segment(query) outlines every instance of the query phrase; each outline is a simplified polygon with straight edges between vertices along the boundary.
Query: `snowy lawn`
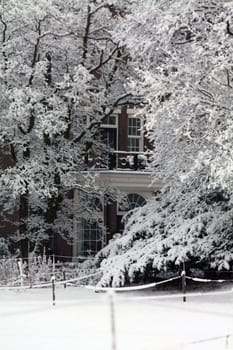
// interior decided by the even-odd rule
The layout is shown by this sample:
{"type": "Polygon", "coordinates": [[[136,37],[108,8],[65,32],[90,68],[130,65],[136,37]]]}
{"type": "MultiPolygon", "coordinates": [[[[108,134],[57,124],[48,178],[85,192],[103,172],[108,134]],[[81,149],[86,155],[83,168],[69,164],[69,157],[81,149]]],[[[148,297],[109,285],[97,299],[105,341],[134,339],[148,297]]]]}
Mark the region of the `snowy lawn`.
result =
{"type": "MultiPolygon", "coordinates": [[[[112,350],[109,296],[105,293],[95,293],[91,290],[72,287],[66,289],[59,287],[56,291],[56,306],[52,306],[51,289],[15,291],[0,290],[0,314],[1,350],[69,350],[73,349],[88,350],[112,350]]],[[[233,349],[233,337],[229,337],[228,346],[226,348],[226,337],[202,343],[187,345],[187,343],[209,338],[233,334],[233,293],[200,297],[189,297],[185,304],[181,299],[146,299],[152,296],[152,292],[143,294],[133,293],[119,293],[115,295],[116,331],[117,335],[116,342],[116,350],[148,350],[183,349],[193,350],[208,349],[214,350],[233,349]]]]}

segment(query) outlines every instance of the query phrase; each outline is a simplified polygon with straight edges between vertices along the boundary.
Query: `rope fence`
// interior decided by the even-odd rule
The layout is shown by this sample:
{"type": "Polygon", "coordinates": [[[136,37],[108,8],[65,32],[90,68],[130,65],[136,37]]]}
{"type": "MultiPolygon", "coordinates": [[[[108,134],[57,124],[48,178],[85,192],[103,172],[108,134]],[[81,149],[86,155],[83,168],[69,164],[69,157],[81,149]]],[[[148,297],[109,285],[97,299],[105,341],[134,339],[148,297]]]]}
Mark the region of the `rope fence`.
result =
{"type": "MultiPolygon", "coordinates": [[[[233,288],[227,290],[221,291],[199,292],[190,292],[186,293],[186,290],[183,289],[183,278],[197,282],[208,283],[216,282],[217,283],[229,282],[233,282],[232,280],[227,280],[203,279],[189,276],[185,276],[183,272],[181,275],[164,280],[152,283],[135,286],[123,287],[105,287],[95,286],[83,284],[75,285],[74,283],[87,279],[98,276],[103,273],[100,269],[99,271],[74,278],[67,279],[63,280],[56,280],[55,274],[52,274],[50,282],[45,283],[41,283],[35,284],[31,283],[28,285],[23,285],[21,279],[19,278],[14,282],[21,283],[17,286],[0,286],[0,290],[19,290],[34,289],[45,288],[49,287],[53,289],[53,294],[55,294],[55,287],[62,285],[66,287],[68,285],[73,284],[78,287],[87,289],[91,290],[95,292],[104,292],[111,293],[126,292],[128,300],[151,300],[172,299],[183,298],[184,303],[188,297],[194,297],[215,296],[221,295],[232,294],[233,296],[233,288]],[[159,295],[160,294],[152,295],[144,295],[146,296],[138,295],[129,295],[127,292],[144,291],[162,285],[175,281],[180,280],[181,278],[182,293],[167,294],[159,295]]],[[[118,300],[123,300],[126,298],[118,298],[118,300]]]]}
{"type": "MultiPolygon", "coordinates": [[[[69,281],[66,283],[72,283],[75,278],[94,273],[98,270],[91,261],[85,262],[79,260],[71,262],[59,262],[58,256],[52,255],[44,255],[42,256],[38,256],[32,257],[25,261],[20,258],[0,259],[0,287],[13,287],[24,286],[29,284],[30,288],[34,285],[49,285],[51,281],[51,276],[55,276],[56,281],[69,281]]],[[[66,287],[65,283],[63,287],[66,287]]]]}
{"type": "Polygon", "coordinates": [[[187,277],[185,278],[196,282],[207,283],[212,282],[217,283],[232,282],[233,282],[233,280],[231,279],[223,280],[225,279],[206,279],[194,277],[189,276],[185,276],[187,277]]]}
{"type": "MultiPolygon", "coordinates": [[[[67,285],[73,284],[86,279],[97,277],[102,273],[101,268],[97,271],[88,271],[80,267],[83,265],[78,265],[77,269],[71,271],[77,275],[75,277],[66,275],[70,274],[61,263],[55,263],[55,258],[71,258],[67,256],[50,255],[46,256],[38,257],[39,262],[45,262],[45,265],[41,266],[39,273],[40,278],[45,280],[43,281],[36,281],[32,270],[27,272],[27,276],[24,272],[24,268],[22,259],[9,259],[15,261],[18,269],[18,275],[7,280],[11,283],[11,285],[1,285],[0,290],[11,290],[18,289],[16,290],[27,289],[52,287],[53,291],[53,295],[55,295],[55,287],[62,285],[66,288],[67,285]]],[[[183,302],[186,302],[188,297],[194,297],[206,295],[219,295],[232,293],[232,290],[224,291],[198,292],[187,292],[187,281],[191,281],[199,283],[216,283],[220,284],[227,283],[232,283],[233,279],[214,279],[194,277],[186,275],[185,264],[183,264],[183,270],[180,275],[164,280],[146,284],[134,286],[120,287],[104,287],[97,285],[79,285],[79,287],[83,287],[98,292],[114,292],[112,293],[125,292],[144,291],[176,281],[181,281],[181,293],[163,295],[137,296],[130,296],[130,298],[139,299],[148,299],[183,298],[183,302]]],[[[1,282],[7,281],[6,277],[1,282]]]]}
{"type": "Polygon", "coordinates": [[[163,284],[176,280],[180,279],[180,276],[178,276],[166,280],[152,283],[143,285],[127,287],[96,287],[88,286],[87,288],[93,289],[98,292],[99,291],[110,291],[121,292],[130,291],[141,290],[150,289],[159,285],[163,284]]]}
{"type": "MultiPolygon", "coordinates": [[[[51,287],[51,282],[49,283],[33,284],[29,285],[19,286],[0,286],[0,290],[11,290],[18,289],[16,290],[25,289],[42,288],[47,287],[51,287]]],[[[70,283],[72,283],[85,279],[99,275],[101,272],[102,271],[80,277],[64,280],[60,281],[56,281],[55,276],[53,276],[51,277],[51,281],[55,279],[55,283],[57,287],[57,285],[62,285],[70,283]]],[[[82,287],[84,286],[79,286],[82,287]]]]}
{"type": "MultiPolygon", "coordinates": [[[[175,293],[173,294],[169,294],[149,296],[132,296],[125,298],[119,298],[116,300],[152,300],[171,299],[183,298],[183,293],[175,293]]],[[[233,289],[229,289],[231,290],[222,291],[204,292],[191,292],[185,295],[188,297],[197,297],[214,296],[231,294],[233,297],[233,289]]]]}
{"type": "MultiPolygon", "coordinates": [[[[229,348],[230,340],[233,339],[233,333],[228,333],[223,335],[205,338],[185,342],[175,343],[174,345],[170,346],[169,345],[164,348],[167,350],[181,350],[190,349],[190,346],[195,349],[197,349],[200,347],[194,347],[202,344],[206,345],[211,342],[215,342],[221,340],[224,342],[218,345],[218,350],[228,350],[232,349],[232,346],[230,347],[229,348]],[[222,347],[219,348],[219,345],[220,346],[222,347]]],[[[213,348],[216,349],[216,347],[213,348]]]]}
{"type": "MultiPolygon", "coordinates": [[[[190,280],[194,282],[207,283],[232,283],[233,280],[197,278],[198,277],[187,276],[183,270],[181,275],[170,278],[160,281],[136,286],[122,287],[102,287],[97,285],[93,286],[89,285],[90,284],[77,285],[78,288],[85,288],[97,292],[107,292],[110,314],[110,318],[109,318],[112,343],[112,350],[117,350],[117,336],[116,313],[117,312],[116,305],[116,301],[134,301],[147,300],[178,299],[182,299],[185,303],[189,297],[219,296],[224,295],[233,295],[233,288],[225,290],[205,292],[190,292],[186,293],[186,280],[190,280]],[[152,295],[131,295],[127,292],[145,291],[161,285],[163,285],[180,280],[182,293],[167,294],[159,295],[160,294],[152,295]],[[118,292],[126,292],[117,296],[118,292]]],[[[0,290],[24,290],[44,288],[51,288],[52,294],[52,306],[56,305],[56,286],[73,284],[102,274],[102,270],[92,273],[87,274],[75,278],[71,278],[63,280],[56,280],[56,271],[54,263],[53,265],[53,271],[50,281],[46,283],[23,285],[20,277],[14,282],[21,283],[21,285],[15,286],[0,286],[0,290]]],[[[194,346],[200,344],[223,339],[225,342],[224,348],[228,349],[229,340],[233,335],[229,333],[229,334],[186,342],[182,344],[179,344],[181,350],[188,346],[194,346]]]]}
{"type": "MultiPolygon", "coordinates": [[[[97,291],[95,292],[101,291],[128,292],[133,291],[150,289],[155,287],[161,285],[181,279],[182,280],[190,280],[195,282],[206,283],[232,283],[233,281],[232,279],[209,279],[187,276],[183,270],[180,275],[164,280],[156,282],[141,285],[124,287],[112,287],[90,286],[85,286],[88,288],[97,291]]],[[[40,272],[40,276],[52,276],[56,277],[56,285],[62,285],[76,282],[83,279],[100,275],[102,273],[101,269],[98,271],[93,273],[87,274],[73,278],[65,279],[61,279],[61,272],[65,272],[55,268],[55,264],[54,263],[52,271],[40,272]]],[[[38,283],[36,284],[30,283],[30,285],[24,285],[23,288],[38,288],[52,285],[48,282],[46,283],[38,283]]],[[[10,282],[15,283],[21,282],[22,278],[29,277],[23,274],[21,267],[20,270],[20,274],[16,277],[8,279],[10,282]]],[[[0,289],[10,289],[15,288],[19,289],[22,288],[22,285],[18,286],[13,285],[1,285],[0,289]]],[[[79,269],[80,272],[85,273],[86,269],[79,269]]],[[[183,294],[187,291],[183,290],[183,294]]]]}
{"type": "MultiPolygon", "coordinates": [[[[34,259],[35,258],[44,258],[48,259],[49,258],[53,259],[55,257],[58,262],[60,258],[61,259],[67,259],[67,262],[87,261],[101,261],[104,259],[100,257],[86,256],[77,256],[67,255],[45,254],[47,255],[37,256],[37,255],[29,257],[24,257],[23,260],[25,261],[29,261],[34,259]]],[[[0,259],[0,263],[2,261],[18,261],[19,259],[23,259],[20,257],[11,257],[13,258],[5,257],[1,257],[0,259]]],[[[61,262],[64,263],[64,261],[61,262]]]]}
{"type": "Polygon", "coordinates": [[[212,337],[196,340],[189,342],[187,342],[181,345],[181,347],[183,347],[191,345],[198,345],[198,344],[210,342],[222,339],[225,340],[225,347],[227,350],[228,346],[229,338],[233,336],[233,333],[230,334],[229,334],[218,336],[212,337]]]}

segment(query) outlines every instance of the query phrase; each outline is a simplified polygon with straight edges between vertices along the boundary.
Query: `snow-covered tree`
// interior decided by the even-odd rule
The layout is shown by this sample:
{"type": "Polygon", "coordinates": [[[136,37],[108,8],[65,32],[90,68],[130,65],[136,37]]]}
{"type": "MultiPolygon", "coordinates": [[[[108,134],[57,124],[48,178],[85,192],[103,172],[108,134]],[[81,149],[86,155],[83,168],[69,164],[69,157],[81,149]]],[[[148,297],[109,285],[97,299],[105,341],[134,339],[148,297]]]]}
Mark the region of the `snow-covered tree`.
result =
{"type": "Polygon", "coordinates": [[[172,264],[178,264],[182,261],[193,260],[208,261],[209,265],[221,268],[229,268],[232,261],[232,218],[231,199],[225,204],[225,194],[232,196],[233,162],[232,139],[233,115],[233,66],[232,62],[233,46],[233,1],[195,0],[167,0],[149,1],[142,2],[136,0],[132,7],[132,12],[124,18],[116,34],[129,49],[133,60],[137,63],[138,80],[131,80],[131,86],[135,92],[144,97],[145,109],[139,113],[144,113],[148,136],[154,147],[151,167],[155,178],[162,178],[175,183],[157,199],[138,210],[128,219],[122,238],[114,242],[104,251],[109,258],[103,263],[106,273],[103,278],[102,283],[124,283],[124,276],[128,276],[132,281],[136,272],[151,266],[157,270],[166,269],[172,264]],[[206,205],[205,196],[211,195],[214,191],[225,193],[215,204],[206,205]],[[118,282],[120,275],[123,282],[118,282]],[[116,275],[112,272],[117,269],[116,275]]]}
{"type": "Polygon", "coordinates": [[[138,64],[138,71],[141,78],[141,84],[131,82],[148,103],[145,113],[147,118],[146,123],[150,138],[155,147],[154,158],[155,174],[162,177],[175,176],[179,178],[195,167],[209,165],[212,176],[213,183],[220,182],[230,186],[232,161],[231,133],[232,125],[232,56],[233,24],[232,1],[193,0],[185,1],[147,1],[140,6],[140,1],[135,7],[135,11],[124,20],[122,26],[121,42],[127,45],[138,64]]]}
{"type": "Polygon", "coordinates": [[[2,169],[0,175],[1,200],[5,211],[17,206],[19,214],[19,239],[24,242],[24,237],[37,242],[56,233],[68,232],[72,221],[72,208],[69,202],[72,198],[71,190],[78,189],[85,195],[90,192],[96,195],[100,190],[95,184],[95,177],[83,172],[87,167],[84,156],[89,153],[96,154],[101,153],[101,144],[99,140],[99,126],[103,118],[112,113],[114,109],[130,101],[131,96],[127,81],[131,73],[127,63],[128,58],[118,40],[113,38],[111,32],[125,12],[128,1],[86,0],[79,1],[45,0],[11,0],[0,2],[0,35],[1,39],[0,56],[0,141],[2,150],[8,152],[13,162],[12,166],[2,169]]]}

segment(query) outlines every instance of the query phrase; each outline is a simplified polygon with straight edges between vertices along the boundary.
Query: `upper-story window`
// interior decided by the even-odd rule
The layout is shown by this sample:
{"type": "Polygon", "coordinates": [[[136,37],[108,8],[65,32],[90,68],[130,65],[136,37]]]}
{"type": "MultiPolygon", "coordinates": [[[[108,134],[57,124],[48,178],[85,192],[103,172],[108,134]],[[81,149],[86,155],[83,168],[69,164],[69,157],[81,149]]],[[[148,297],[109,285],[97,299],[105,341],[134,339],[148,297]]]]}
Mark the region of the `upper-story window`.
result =
{"type": "Polygon", "coordinates": [[[142,143],[141,124],[141,119],[139,118],[133,117],[129,117],[128,120],[128,151],[131,152],[138,152],[142,150],[142,143]]]}
{"type": "Polygon", "coordinates": [[[138,138],[129,138],[128,141],[128,151],[131,152],[139,152],[140,150],[140,139],[138,138]]]}
{"type": "Polygon", "coordinates": [[[129,117],[128,122],[128,135],[131,136],[140,136],[141,134],[140,130],[141,126],[141,120],[139,118],[129,117]]]}
{"type": "Polygon", "coordinates": [[[104,125],[111,126],[115,126],[116,128],[117,119],[116,115],[109,115],[105,117],[104,117],[101,124],[104,125]]]}
{"type": "Polygon", "coordinates": [[[101,130],[100,134],[101,136],[101,140],[104,146],[102,150],[101,160],[101,164],[103,167],[107,167],[109,169],[115,169],[116,165],[116,157],[114,153],[117,149],[118,145],[118,132],[117,127],[118,119],[116,114],[111,114],[102,119],[101,126],[101,130]]]}

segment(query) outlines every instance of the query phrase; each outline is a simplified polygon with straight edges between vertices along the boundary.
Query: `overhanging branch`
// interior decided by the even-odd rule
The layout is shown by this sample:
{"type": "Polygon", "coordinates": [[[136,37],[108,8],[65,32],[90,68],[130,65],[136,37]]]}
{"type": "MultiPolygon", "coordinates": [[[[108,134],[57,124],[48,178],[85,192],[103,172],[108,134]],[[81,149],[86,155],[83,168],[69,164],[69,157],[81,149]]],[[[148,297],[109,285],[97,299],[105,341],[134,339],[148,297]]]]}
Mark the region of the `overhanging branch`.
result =
{"type": "Polygon", "coordinates": [[[233,31],[231,30],[229,21],[227,21],[227,25],[226,30],[227,28],[227,33],[231,36],[233,36],[233,31]]]}

